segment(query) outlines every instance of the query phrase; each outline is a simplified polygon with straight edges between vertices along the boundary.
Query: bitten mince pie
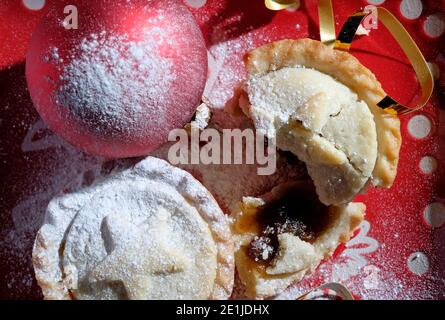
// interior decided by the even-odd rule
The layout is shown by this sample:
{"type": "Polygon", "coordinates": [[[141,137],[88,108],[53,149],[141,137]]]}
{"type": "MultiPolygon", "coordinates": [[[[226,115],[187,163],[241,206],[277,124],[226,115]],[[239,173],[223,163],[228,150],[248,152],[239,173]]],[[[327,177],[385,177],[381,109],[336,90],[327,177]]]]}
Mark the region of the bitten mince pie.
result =
{"type": "Polygon", "coordinates": [[[226,299],[232,294],[234,273],[233,244],[228,219],[223,213],[210,193],[188,173],[161,160],[149,157],[131,168],[107,178],[75,193],[62,195],[50,202],[44,224],[38,233],[33,252],[33,261],[37,279],[46,299],[226,299]]]}
{"type": "Polygon", "coordinates": [[[386,95],[373,73],[362,65],[357,59],[348,53],[332,49],[317,41],[307,39],[278,41],[253,50],[247,55],[245,62],[249,76],[245,88],[246,94],[241,97],[240,105],[243,110],[254,122],[256,129],[270,138],[275,138],[278,148],[293,153],[306,163],[308,171],[315,184],[320,200],[326,205],[347,203],[366,188],[369,182],[381,187],[390,187],[396,177],[401,140],[399,119],[376,106],[386,95]]]}
{"type": "Polygon", "coordinates": [[[316,194],[312,182],[293,182],[279,185],[270,192],[258,198],[245,197],[239,207],[232,215],[233,220],[232,229],[235,240],[235,256],[236,266],[240,280],[245,288],[245,295],[251,298],[264,298],[276,295],[293,283],[299,281],[307,274],[313,272],[322,260],[330,257],[340,243],[347,242],[364,217],[365,205],[361,203],[353,203],[337,206],[327,206],[321,203],[316,194]]]}

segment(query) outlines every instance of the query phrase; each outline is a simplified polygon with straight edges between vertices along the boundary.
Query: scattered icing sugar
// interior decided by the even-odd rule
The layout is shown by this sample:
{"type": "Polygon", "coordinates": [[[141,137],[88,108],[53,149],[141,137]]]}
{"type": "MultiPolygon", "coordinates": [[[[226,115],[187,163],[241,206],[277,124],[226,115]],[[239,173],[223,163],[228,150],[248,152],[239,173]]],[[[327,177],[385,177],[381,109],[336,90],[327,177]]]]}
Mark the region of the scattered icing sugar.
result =
{"type": "Polygon", "coordinates": [[[215,44],[210,47],[209,52],[209,78],[204,93],[204,98],[212,107],[220,109],[224,108],[226,104],[231,102],[232,98],[236,95],[236,91],[243,83],[247,76],[242,58],[246,52],[252,50],[260,43],[265,43],[269,41],[268,37],[260,34],[256,35],[250,33],[243,35],[238,38],[222,41],[218,40],[227,38],[226,34],[227,30],[216,28],[212,34],[212,39],[215,44]]]}
{"type": "Polygon", "coordinates": [[[261,236],[260,237],[256,236],[255,236],[254,240],[251,243],[251,251],[256,253],[255,254],[255,261],[261,261],[259,260],[265,261],[269,260],[269,257],[273,254],[275,250],[273,246],[270,245],[270,238],[261,236]]]}
{"type": "MultiPolygon", "coordinates": [[[[38,298],[40,293],[33,274],[30,254],[34,241],[36,231],[40,226],[48,201],[63,190],[70,192],[107,176],[114,167],[121,165],[129,166],[130,161],[106,162],[102,159],[86,155],[64,142],[48,130],[41,120],[34,124],[35,119],[25,119],[15,111],[13,120],[1,119],[4,125],[16,129],[19,133],[12,148],[2,147],[0,151],[5,155],[12,152],[18,147],[19,161],[13,168],[20,168],[5,180],[13,191],[2,196],[2,200],[8,200],[14,208],[11,213],[7,206],[3,216],[14,216],[15,225],[7,226],[0,231],[0,256],[10,268],[4,274],[4,287],[8,287],[8,292],[2,291],[3,297],[24,298],[38,298]],[[16,195],[11,199],[4,199],[12,194],[16,195]]],[[[411,227],[420,224],[410,213],[412,204],[405,205],[401,208],[392,204],[402,202],[395,197],[390,200],[384,198],[378,203],[382,208],[371,210],[373,227],[378,230],[381,225],[387,230],[393,230],[394,234],[380,235],[378,231],[368,234],[359,234],[356,251],[349,251],[322,264],[314,276],[280,296],[280,298],[294,299],[297,293],[305,293],[321,281],[345,279],[344,284],[356,295],[364,299],[410,299],[414,298],[431,299],[437,298],[443,290],[444,280],[440,277],[440,286],[431,283],[430,275],[416,282],[402,278],[398,272],[406,263],[406,258],[400,264],[394,254],[401,248],[415,248],[420,244],[427,244],[432,240],[422,235],[413,242],[395,245],[403,240],[404,226],[410,226],[409,233],[414,233],[411,227]],[[381,242],[378,249],[372,242],[373,237],[378,237],[381,242]],[[336,276],[332,276],[332,263],[339,266],[336,276]],[[387,218],[400,216],[400,212],[404,213],[403,220],[387,218]],[[367,286],[362,285],[366,279],[367,286]]],[[[233,204],[240,200],[240,194],[251,195],[260,195],[282,180],[277,176],[257,178],[256,169],[251,166],[189,166],[188,170],[203,181],[222,204],[233,204]]],[[[235,40],[221,42],[210,49],[222,74],[216,74],[217,83],[222,89],[218,92],[209,92],[210,99],[220,106],[225,104],[224,96],[230,98],[234,92],[230,81],[238,79],[243,62],[233,62],[229,52],[241,52],[240,47],[245,45],[235,40]],[[224,62],[219,61],[224,55],[224,62]],[[215,53],[219,47],[220,54],[215,53]]],[[[286,162],[277,165],[284,170],[279,176],[286,176],[295,166],[286,162]]],[[[32,108],[31,104],[18,98],[13,98],[29,112],[32,108]]],[[[6,101],[5,111],[15,109],[15,101],[6,101]]],[[[399,189],[401,193],[419,186],[407,185],[399,189]]],[[[428,256],[435,260],[436,251],[426,248],[428,256]]],[[[368,0],[369,3],[381,3],[385,1],[368,0]]],[[[229,117],[225,117],[221,122],[230,121],[229,117]]],[[[13,92],[20,90],[17,84],[13,92]]],[[[215,86],[214,91],[221,89],[215,86]]]]}
{"type": "MultiPolygon", "coordinates": [[[[80,54],[64,67],[60,79],[64,82],[55,95],[58,103],[67,109],[71,115],[87,124],[88,128],[101,132],[121,134],[127,132],[131,135],[140,134],[147,130],[146,126],[161,122],[168,97],[169,88],[176,77],[173,68],[173,61],[169,58],[163,57],[160,53],[160,48],[167,39],[162,36],[162,30],[155,28],[146,31],[143,41],[131,41],[127,35],[115,35],[104,32],[97,34],[93,34],[83,39],[80,45],[80,54]]],[[[55,61],[60,62],[57,48],[52,48],[52,57],[55,61]]]]}
{"type": "MultiPolygon", "coordinates": [[[[213,283],[213,279],[222,271],[216,266],[221,264],[231,269],[233,262],[216,260],[215,256],[223,253],[216,250],[216,242],[228,245],[225,241],[229,232],[228,221],[208,191],[185,171],[172,167],[164,161],[149,157],[126,170],[110,175],[87,188],[55,198],[51,201],[41,233],[41,238],[45,245],[35,252],[46,256],[49,261],[59,260],[58,251],[60,246],[64,246],[63,266],[75,271],[75,278],[79,278],[79,289],[75,294],[80,298],[126,298],[121,295],[122,290],[115,291],[109,281],[122,280],[130,298],[172,299],[210,298],[214,287],[225,283],[213,283]],[[92,271],[96,280],[90,287],[81,286],[91,275],[92,271]],[[150,282],[142,281],[140,288],[136,282],[142,278],[150,278],[150,282]],[[126,263],[121,261],[123,255],[126,263]]],[[[52,282],[60,280],[54,278],[54,274],[61,274],[58,263],[35,269],[41,279],[52,282]]]]}

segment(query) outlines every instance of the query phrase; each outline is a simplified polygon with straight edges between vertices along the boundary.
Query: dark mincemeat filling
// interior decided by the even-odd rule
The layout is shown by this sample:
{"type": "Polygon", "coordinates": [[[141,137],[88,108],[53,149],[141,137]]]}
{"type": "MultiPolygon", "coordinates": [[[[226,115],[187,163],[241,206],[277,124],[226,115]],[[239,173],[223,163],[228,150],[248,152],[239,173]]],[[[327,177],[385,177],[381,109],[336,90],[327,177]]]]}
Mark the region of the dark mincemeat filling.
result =
{"type": "Polygon", "coordinates": [[[253,239],[248,247],[248,256],[256,262],[267,264],[274,259],[278,251],[278,235],[285,233],[290,233],[309,243],[313,243],[317,238],[326,228],[329,221],[328,207],[322,204],[313,190],[305,190],[301,188],[290,188],[278,199],[267,203],[263,206],[259,208],[256,218],[261,230],[261,234],[253,239]]]}

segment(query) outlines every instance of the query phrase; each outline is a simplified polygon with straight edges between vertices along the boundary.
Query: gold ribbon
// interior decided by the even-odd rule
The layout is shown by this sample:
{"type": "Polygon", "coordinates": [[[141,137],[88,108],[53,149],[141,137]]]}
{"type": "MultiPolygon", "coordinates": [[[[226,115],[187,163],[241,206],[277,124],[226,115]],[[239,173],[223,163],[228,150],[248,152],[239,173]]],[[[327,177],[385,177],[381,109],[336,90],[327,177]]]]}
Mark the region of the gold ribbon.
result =
{"type": "Polygon", "coordinates": [[[319,0],[318,3],[319,26],[320,32],[320,41],[324,44],[330,47],[333,47],[336,40],[336,36],[334,16],[332,4],[331,0],[319,0]]]}
{"type": "MultiPolygon", "coordinates": [[[[422,91],[422,95],[414,107],[408,107],[399,103],[388,95],[377,104],[381,108],[391,114],[406,114],[420,109],[425,106],[433,93],[434,85],[433,76],[423,55],[415,42],[403,26],[392,13],[382,7],[377,7],[378,18],[390,32],[404,52],[414,69],[422,91]]],[[[368,14],[365,12],[358,12],[350,16],[342,28],[336,41],[333,48],[340,50],[349,51],[352,42],[358,28],[363,20],[368,14]]]]}
{"type": "MultiPolygon", "coordinates": [[[[310,299],[309,295],[317,291],[326,289],[331,290],[337,295],[335,296],[340,298],[343,300],[355,300],[353,296],[346,287],[339,283],[328,283],[312,290],[301,296],[296,298],[296,300],[310,300],[310,299]]],[[[326,295],[321,295],[324,296],[326,295]]]]}
{"type": "MultiPolygon", "coordinates": [[[[377,104],[381,108],[391,114],[404,114],[418,110],[425,106],[432,94],[434,87],[434,82],[432,74],[424,57],[415,42],[403,26],[392,13],[382,7],[377,7],[378,18],[390,32],[406,55],[414,69],[422,91],[422,95],[414,107],[408,107],[399,103],[388,95],[377,104]]],[[[318,0],[318,7],[320,30],[320,39],[322,43],[335,49],[345,51],[349,51],[356,32],[361,23],[368,13],[363,11],[357,12],[349,17],[340,32],[338,38],[336,35],[333,10],[331,0],[318,0]]],[[[292,1],[266,0],[266,5],[269,9],[278,10],[291,6],[298,1],[292,1]]]]}
{"type": "Polygon", "coordinates": [[[348,17],[347,21],[343,26],[334,44],[334,49],[345,51],[349,51],[353,40],[359,27],[364,19],[368,15],[366,12],[360,11],[348,17]]]}
{"type": "MultiPolygon", "coordinates": [[[[323,43],[327,45],[332,47],[336,39],[335,24],[332,4],[331,0],[318,0],[318,10],[320,25],[320,38],[323,43]]],[[[299,0],[265,0],[265,4],[268,9],[276,11],[282,10],[296,5],[301,1],[299,0]]]]}
{"type": "MultiPolygon", "coordinates": [[[[377,7],[378,18],[390,32],[404,52],[408,58],[415,71],[422,90],[422,95],[415,107],[411,108],[405,106],[399,103],[388,95],[377,104],[381,108],[387,112],[394,115],[404,114],[418,110],[425,106],[432,94],[434,87],[434,82],[432,74],[423,55],[415,42],[403,26],[392,13],[382,7],[377,7]]],[[[318,0],[318,7],[320,35],[320,39],[322,43],[337,50],[349,51],[354,38],[359,27],[364,19],[370,13],[362,11],[357,12],[350,16],[342,28],[338,37],[336,35],[333,9],[331,0],[318,0]]],[[[296,300],[306,300],[310,294],[320,290],[328,289],[334,291],[338,297],[344,300],[354,300],[354,298],[346,287],[338,283],[328,283],[312,290],[301,296],[296,298],[296,300]]],[[[271,10],[282,10],[294,6],[299,1],[291,0],[265,0],[266,7],[271,10]]]]}
{"type": "Polygon", "coordinates": [[[265,0],[265,4],[268,9],[276,11],[292,7],[299,3],[299,0],[265,0]]]}

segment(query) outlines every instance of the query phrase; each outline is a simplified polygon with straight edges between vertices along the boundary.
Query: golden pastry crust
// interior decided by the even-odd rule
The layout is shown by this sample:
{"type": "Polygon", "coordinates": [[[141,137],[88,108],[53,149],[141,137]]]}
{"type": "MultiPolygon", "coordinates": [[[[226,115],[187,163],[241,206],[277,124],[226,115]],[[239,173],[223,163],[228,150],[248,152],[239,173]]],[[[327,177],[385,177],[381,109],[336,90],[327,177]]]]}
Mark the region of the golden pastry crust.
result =
{"type": "Polygon", "coordinates": [[[331,49],[318,41],[307,39],[298,40],[283,40],[274,42],[253,50],[245,57],[245,65],[250,75],[259,75],[288,67],[303,66],[314,69],[331,76],[345,85],[358,95],[359,99],[365,101],[374,116],[377,131],[378,149],[377,159],[372,176],[372,184],[381,187],[390,187],[396,178],[401,143],[400,122],[397,116],[390,115],[376,105],[387,95],[373,73],[365,67],[353,56],[346,52],[331,49]]]}
{"type": "MultiPolygon", "coordinates": [[[[209,288],[207,299],[228,299],[232,293],[234,276],[233,242],[228,220],[219,207],[213,197],[201,184],[185,171],[173,167],[164,161],[156,158],[149,157],[132,168],[112,176],[76,193],[63,195],[55,198],[49,204],[44,224],[37,234],[33,251],[33,263],[37,280],[41,288],[45,299],[50,300],[58,300],[75,299],[78,294],[78,288],[81,284],[80,279],[81,269],[77,269],[78,265],[67,263],[66,252],[73,243],[69,244],[70,237],[79,230],[88,236],[88,242],[91,237],[89,232],[78,223],[85,206],[102,198],[111,190],[118,188],[117,192],[122,195],[119,188],[122,184],[138,182],[138,186],[150,194],[147,199],[163,197],[163,193],[155,188],[172,188],[177,191],[178,195],[172,197],[178,204],[184,201],[184,205],[193,209],[180,208],[174,209],[184,213],[176,214],[174,220],[182,219],[180,214],[194,214],[192,218],[184,218],[184,221],[190,221],[187,228],[193,230],[191,238],[179,238],[186,242],[192,241],[183,247],[190,251],[185,252],[187,257],[192,256],[198,259],[203,254],[193,254],[191,243],[195,243],[203,251],[208,251],[208,260],[213,262],[207,266],[215,265],[215,270],[200,270],[202,279],[209,277],[212,284],[209,288]],[[196,238],[203,234],[209,234],[205,241],[196,238]],[[71,227],[77,223],[75,230],[71,227]]],[[[90,252],[94,252],[98,248],[102,248],[104,244],[91,243],[82,259],[90,260],[90,252]]],[[[199,294],[202,284],[189,281],[181,285],[188,295],[187,286],[196,286],[198,290],[193,290],[193,295],[199,294]]],[[[189,266],[190,270],[184,277],[199,271],[192,271],[200,264],[192,259],[189,266]]],[[[101,274],[88,267],[87,273],[101,277],[101,274]]],[[[130,194],[138,195],[137,190],[129,189],[130,194]]],[[[75,251],[83,249],[74,243],[75,251]]],[[[166,197],[161,203],[170,202],[170,198],[166,197]]],[[[121,213],[122,220],[129,217],[121,213]]],[[[91,222],[91,231],[95,232],[95,228],[91,222]]],[[[108,296],[100,296],[101,299],[108,299],[108,296]]],[[[95,292],[93,297],[103,294],[95,292]]],[[[92,220],[86,215],[87,223],[92,220]]],[[[176,249],[171,252],[181,254],[176,249]]],[[[175,201],[169,208],[177,205],[175,201]]],[[[99,228],[102,233],[103,224],[99,228]]],[[[186,235],[190,235],[191,231],[187,231],[186,235]]],[[[177,237],[179,232],[174,232],[177,237]]]]}
{"type": "Polygon", "coordinates": [[[305,275],[314,271],[321,261],[330,257],[339,244],[347,242],[363,220],[366,207],[361,203],[352,203],[345,205],[328,207],[328,222],[326,229],[320,233],[313,242],[309,243],[292,234],[286,233],[278,235],[279,243],[278,252],[270,266],[265,267],[254,261],[248,253],[248,247],[252,240],[259,236],[261,232],[257,220],[259,208],[268,203],[280,198],[287,189],[312,189],[310,182],[294,182],[279,185],[270,192],[258,198],[244,198],[238,209],[232,213],[233,220],[232,229],[235,241],[235,263],[239,277],[245,288],[245,295],[250,298],[260,299],[275,296],[295,282],[302,280],[305,275]]]}
{"type": "Polygon", "coordinates": [[[46,237],[40,230],[36,236],[33,251],[32,260],[37,281],[42,291],[45,300],[71,300],[71,297],[63,282],[59,273],[52,268],[53,264],[60,262],[52,260],[52,256],[47,254],[48,250],[53,250],[53,248],[58,246],[54,242],[46,238],[46,237]]]}

